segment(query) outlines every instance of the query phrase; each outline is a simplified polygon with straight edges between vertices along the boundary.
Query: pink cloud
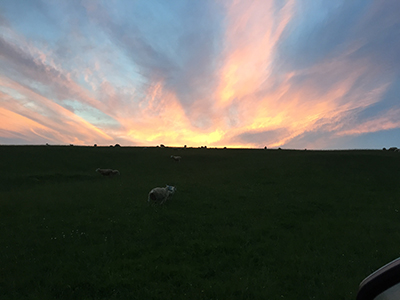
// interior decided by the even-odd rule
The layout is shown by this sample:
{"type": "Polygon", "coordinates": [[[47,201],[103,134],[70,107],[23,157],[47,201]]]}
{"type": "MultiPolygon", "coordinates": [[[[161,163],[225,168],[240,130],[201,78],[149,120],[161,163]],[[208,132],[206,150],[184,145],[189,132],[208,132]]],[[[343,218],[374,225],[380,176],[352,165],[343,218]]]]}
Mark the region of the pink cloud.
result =
{"type": "MultiPolygon", "coordinates": [[[[393,68],[389,71],[367,55],[360,55],[372,48],[376,52],[380,46],[370,41],[370,32],[360,34],[361,38],[348,40],[346,36],[354,35],[375,18],[376,12],[381,12],[376,5],[362,18],[354,18],[353,30],[335,35],[335,28],[342,29],[340,24],[323,31],[329,22],[318,22],[323,16],[314,17],[308,25],[306,18],[299,18],[306,23],[302,29],[312,27],[310,39],[319,41],[311,45],[297,27],[299,3],[295,1],[221,1],[223,14],[219,37],[209,38],[213,30],[201,31],[211,16],[205,12],[200,27],[190,30],[182,29],[181,35],[159,36],[159,31],[165,32],[162,24],[153,24],[149,29],[129,20],[120,21],[100,3],[83,2],[89,20],[82,20],[82,33],[75,25],[66,30],[68,42],[62,41],[55,47],[48,41],[31,40],[7,25],[1,24],[0,61],[4,66],[0,72],[0,103],[2,123],[0,138],[21,133],[29,142],[38,139],[62,143],[106,143],[123,141],[128,144],[210,145],[244,147],[276,147],[288,144],[310,132],[322,131],[329,137],[356,135],[400,127],[396,118],[397,108],[364,120],[357,119],[358,114],[382,101],[395,79],[393,68]],[[325,33],[329,33],[327,47],[321,46],[325,33]],[[83,33],[91,30],[92,34],[87,39],[83,33]],[[283,43],[293,35],[297,36],[289,43],[283,43]],[[302,55],[289,57],[298,51],[303,51],[302,55]],[[164,47],[159,40],[163,38],[168,42],[164,47]],[[323,24],[315,29],[314,24],[323,24]]],[[[382,17],[377,19],[385,28],[394,29],[397,21],[392,17],[386,21],[382,17]]],[[[391,51],[385,50],[390,57],[391,51]]]]}
{"type": "Polygon", "coordinates": [[[3,130],[9,130],[13,132],[21,131],[26,135],[31,132],[43,138],[47,138],[51,141],[56,141],[60,143],[81,143],[85,144],[98,142],[113,141],[113,138],[80,117],[56,103],[53,102],[16,82],[0,77],[0,86],[9,88],[14,93],[16,92],[24,97],[22,103],[16,100],[10,101],[13,97],[2,92],[2,98],[9,101],[2,103],[3,110],[2,115],[4,119],[2,122],[3,130]]]}
{"type": "Polygon", "coordinates": [[[385,130],[400,128],[400,122],[399,117],[400,113],[400,109],[392,109],[372,119],[355,125],[354,128],[349,129],[345,129],[337,132],[336,135],[340,136],[353,135],[357,135],[385,130]]]}

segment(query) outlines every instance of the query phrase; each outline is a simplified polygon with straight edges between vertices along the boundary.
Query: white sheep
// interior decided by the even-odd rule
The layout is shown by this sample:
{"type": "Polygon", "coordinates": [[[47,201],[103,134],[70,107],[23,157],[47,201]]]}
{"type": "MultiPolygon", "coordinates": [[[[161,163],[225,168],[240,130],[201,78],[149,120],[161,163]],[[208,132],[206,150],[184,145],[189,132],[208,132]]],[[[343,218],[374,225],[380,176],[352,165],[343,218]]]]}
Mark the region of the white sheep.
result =
{"type": "Polygon", "coordinates": [[[170,196],[174,194],[176,190],[177,189],[173,186],[165,185],[167,186],[163,188],[159,187],[154,188],[149,192],[148,196],[148,200],[149,204],[150,202],[162,204],[166,201],[169,197],[170,196]]]}
{"type": "Polygon", "coordinates": [[[118,170],[108,169],[103,169],[97,168],[96,171],[97,172],[104,176],[111,177],[116,175],[120,175],[120,172],[118,170]]]}
{"type": "Polygon", "coordinates": [[[181,158],[181,156],[176,156],[172,155],[169,157],[175,160],[175,161],[180,162],[181,158]]]}

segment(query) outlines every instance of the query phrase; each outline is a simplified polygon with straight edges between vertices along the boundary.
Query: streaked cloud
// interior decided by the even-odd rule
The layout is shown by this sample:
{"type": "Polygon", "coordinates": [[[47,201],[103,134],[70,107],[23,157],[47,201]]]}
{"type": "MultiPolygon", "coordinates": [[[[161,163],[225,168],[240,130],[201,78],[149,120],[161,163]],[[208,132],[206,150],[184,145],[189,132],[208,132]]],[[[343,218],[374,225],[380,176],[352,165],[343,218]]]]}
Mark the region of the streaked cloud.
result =
{"type": "Polygon", "coordinates": [[[171,145],[253,147],[329,148],[381,148],[383,142],[392,145],[400,142],[400,136],[391,133],[400,128],[398,92],[400,69],[398,55],[400,48],[400,23],[396,15],[400,7],[397,1],[303,1],[188,1],[45,1],[33,0],[20,5],[22,1],[1,1],[0,9],[0,143],[32,144],[43,143],[78,144],[171,145]],[[375,138],[381,132],[384,139],[375,138]]]}

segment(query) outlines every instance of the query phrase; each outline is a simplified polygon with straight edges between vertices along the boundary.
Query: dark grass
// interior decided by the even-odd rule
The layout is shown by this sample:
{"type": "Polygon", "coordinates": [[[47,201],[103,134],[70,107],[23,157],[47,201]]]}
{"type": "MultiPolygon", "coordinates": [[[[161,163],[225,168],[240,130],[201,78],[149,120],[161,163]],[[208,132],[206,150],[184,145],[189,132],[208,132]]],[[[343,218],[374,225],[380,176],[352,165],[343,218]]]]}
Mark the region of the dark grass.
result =
{"type": "Polygon", "coordinates": [[[354,299],[361,280],[382,265],[400,256],[400,154],[386,151],[320,151],[189,149],[178,151],[168,148],[129,148],[49,146],[2,146],[0,152],[0,299],[354,299]],[[152,187],[174,184],[179,190],[165,206],[147,206],[147,194],[152,187]],[[104,179],[94,171],[97,167],[118,169],[122,176],[104,179]],[[182,156],[182,161],[177,163],[168,158],[172,154],[182,156]]]}

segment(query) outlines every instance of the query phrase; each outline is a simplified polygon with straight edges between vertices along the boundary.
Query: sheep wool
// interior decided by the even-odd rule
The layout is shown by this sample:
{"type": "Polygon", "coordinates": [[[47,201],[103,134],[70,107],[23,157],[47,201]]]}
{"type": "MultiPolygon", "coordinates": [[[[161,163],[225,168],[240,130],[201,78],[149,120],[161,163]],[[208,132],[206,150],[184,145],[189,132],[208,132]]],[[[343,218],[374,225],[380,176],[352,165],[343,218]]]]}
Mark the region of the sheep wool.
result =
{"type": "Polygon", "coordinates": [[[171,157],[169,157],[178,162],[180,162],[181,158],[181,156],[177,156],[171,155],[171,157]]]}
{"type": "Polygon", "coordinates": [[[108,169],[103,169],[97,168],[96,171],[97,172],[104,176],[111,177],[116,175],[120,175],[120,172],[118,170],[108,169]]]}
{"type": "Polygon", "coordinates": [[[162,204],[172,195],[175,193],[176,189],[176,188],[172,186],[166,185],[167,186],[163,188],[159,187],[154,188],[149,192],[148,196],[148,200],[149,204],[151,202],[162,204]]]}

